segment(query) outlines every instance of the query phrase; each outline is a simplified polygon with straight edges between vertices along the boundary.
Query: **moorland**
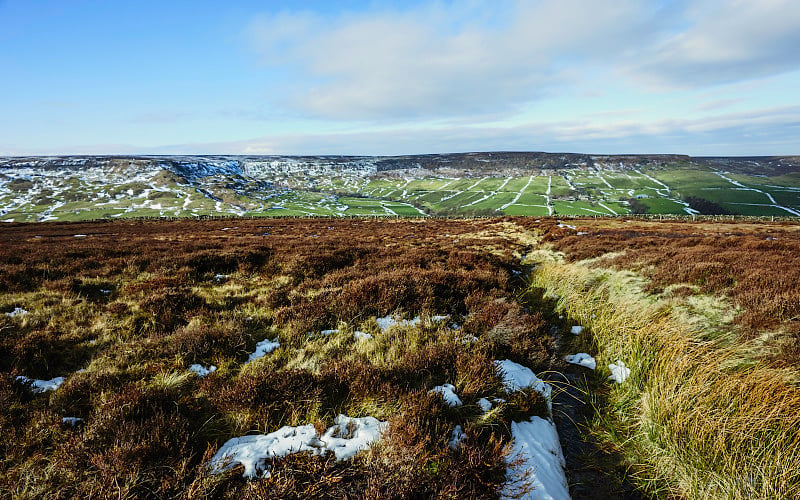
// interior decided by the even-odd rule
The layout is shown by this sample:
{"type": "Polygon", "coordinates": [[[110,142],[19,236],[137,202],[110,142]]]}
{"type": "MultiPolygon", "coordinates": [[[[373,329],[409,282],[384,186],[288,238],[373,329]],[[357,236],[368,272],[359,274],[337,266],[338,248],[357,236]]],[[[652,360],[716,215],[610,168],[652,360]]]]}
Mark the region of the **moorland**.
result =
{"type": "Polygon", "coordinates": [[[800,492],[800,395],[798,374],[800,323],[800,226],[791,222],[650,221],[619,218],[502,217],[463,219],[273,218],[169,221],[127,220],[3,225],[0,241],[0,492],[16,498],[190,497],[373,498],[441,497],[490,498],[549,487],[512,446],[521,422],[550,422],[561,436],[565,481],[573,498],[796,498],[800,492]],[[312,438],[348,440],[371,425],[381,434],[342,460],[312,444],[305,452],[220,462],[218,452],[235,438],[272,435],[281,429],[308,430],[312,438]],[[515,387],[507,378],[510,365],[538,374],[515,387]],[[594,366],[568,363],[564,357],[581,353],[593,358],[594,366]]]}

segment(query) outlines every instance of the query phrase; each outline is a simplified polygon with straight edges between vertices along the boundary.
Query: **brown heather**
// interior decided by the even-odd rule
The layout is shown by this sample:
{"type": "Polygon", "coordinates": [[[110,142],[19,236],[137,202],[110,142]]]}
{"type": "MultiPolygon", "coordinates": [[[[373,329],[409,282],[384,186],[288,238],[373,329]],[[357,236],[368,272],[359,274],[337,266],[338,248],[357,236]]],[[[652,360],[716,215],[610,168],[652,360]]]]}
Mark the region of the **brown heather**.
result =
{"type": "Polygon", "coordinates": [[[797,416],[800,406],[795,380],[800,359],[800,227],[790,224],[578,219],[568,221],[586,235],[558,225],[556,219],[501,218],[454,220],[294,219],[146,221],[5,224],[0,232],[0,314],[21,306],[30,314],[0,320],[0,496],[46,498],[494,498],[503,484],[510,438],[509,422],[546,413],[545,401],[531,390],[506,395],[492,361],[505,357],[540,371],[564,368],[564,350],[596,353],[599,371],[589,377],[598,411],[593,430],[608,446],[621,450],[640,489],[655,497],[790,498],[800,490],[797,416]],[[389,420],[389,430],[378,444],[347,462],[301,454],[271,461],[271,477],[246,482],[239,469],[213,476],[205,465],[221,444],[231,437],[273,431],[284,425],[310,424],[324,430],[339,413],[389,420]],[[56,391],[37,395],[14,380],[17,375],[46,379],[64,375],[65,383],[56,391]],[[521,255],[562,251],[567,263],[543,263],[534,270],[531,289],[521,255]],[[634,372],[628,384],[608,387],[606,364],[625,357],[634,372]],[[382,333],[373,319],[389,314],[424,318],[419,327],[397,327],[382,333]],[[444,383],[453,383],[465,405],[452,409],[429,389],[444,383]],[[257,341],[279,338],[281,347],[260,360],[246,363],[257,341]],[[586,336],[563,338],[561,348],[551,332],[578,322],[588,327],[586,336]],[[671,314],[688,304],[690,314],[705,313],[705,323],[681,324],[671,314]],[[446,445],[454,425],[461,425],[469,438],[457,452],[446,445]],[[193,363],[220,367],[214,374],[199,379],[187,369],[193,363]],[[476,402],[482,397],[508,400],[484,416],[476,402]],[[459,330],[426,320],[447,313],[459,330]],[[75,428],[60,423],[65,415],[85,419],[75,428]],[[355,340],[355,329],[373,334],[373,341],[355,340]],[[465,335],[479,338],[465,345],[465,335]],[[324,337],[320,330],[339,329],[324,337]]]}
{"type": "Polygon", "coordinates": [[[508,220],[398,221],[336,219],[262,220],[4,224],[0,235],[0,314],[21,307],[30,313],[16,318],[0,315],[0,495],[22,498],[127,498],[220,497],[339,498],[496,497],[504,481],[511,420],[544,413],[544,403],[536,393],[505,394],[492,360],[504,355],[542,371],[556,354],[540,313],[524,309],[513,295],[524,283],[511,272],[521,270],[517,256],[527,248],[506,235],[508,220]],[[226,439],[253,432],[271,432],[284,425],[314,424],[319,430],[327,427],[340,412],[353,416],[372,415],[391,423],[382,442],[348,462],[299,454],[273,461],[271,478],[243,481],[240,469],[212,476],[205,463],[226,439]],[[389,314],[424,317],[448,313],[461,330],[431,323],[381,332],[372,319],[389,314]],[[36,395],[14,380],[17,375],[46,379],[64,375],[65,383],[56,391],[36,395]],[[442,383],[454,383],[465,405],[451,409],[429,389],[442,383]],[[278,337],[282,347],[264,358],[245,364],[258,341],[278,337]],[[486,419],[475,402],[481,397],[503,397],[509,400],[486,419]],[[462,425],[469,439],[453,452],[447,443],[454,425],[462,425]],[[200,379],[187,370],[191,363],[219,366],[216,373],[200,379]],[[351,334],[356,329],[373,333],[374,341],[357,341],[351,334]],[[74,428],[60,422],[66,416],[85,419],[74,428]],[[481,338],[470,347],[461,342],[466,334],[481,338]],[[337,328],[337,334],[321,336],[319,330],[337,328]]]}

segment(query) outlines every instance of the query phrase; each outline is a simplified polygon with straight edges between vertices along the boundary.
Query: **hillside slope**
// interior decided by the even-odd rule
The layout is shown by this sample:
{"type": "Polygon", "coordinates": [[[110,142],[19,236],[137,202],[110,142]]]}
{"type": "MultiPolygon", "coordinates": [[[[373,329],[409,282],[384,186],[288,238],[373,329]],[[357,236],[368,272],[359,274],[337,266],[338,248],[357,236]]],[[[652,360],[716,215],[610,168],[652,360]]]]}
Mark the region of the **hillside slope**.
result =
{"type": "Polygon", "coordinates": [[[80,220],[127,217],[193,217],[211,215],[425,216],[430,215],[620,215],[630,213],[673,214],[731,214],[788,217],[800,216],[800,157],[718,158],[696,158],[674,155],[630,155],[622,156],[516,152],[494,152],[382,157],[255,157],[251,156],[119,157],[54,157],[0,158],[0,221],[80,220]]]}

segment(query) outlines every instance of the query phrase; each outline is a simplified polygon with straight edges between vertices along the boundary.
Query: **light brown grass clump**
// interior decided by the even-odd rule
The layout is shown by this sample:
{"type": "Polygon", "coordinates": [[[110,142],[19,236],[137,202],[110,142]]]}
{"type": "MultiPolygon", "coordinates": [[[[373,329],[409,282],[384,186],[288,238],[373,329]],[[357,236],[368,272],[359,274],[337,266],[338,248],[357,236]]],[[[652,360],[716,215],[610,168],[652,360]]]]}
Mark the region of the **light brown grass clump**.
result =
{"type": "Polygon", "coordinates": [[[589,328],[601,368],[620,359],[631,369],[631,378],[611,390],[609,404],[610,416],[605,421],[607,436],[615,440],[627,453],[630,459],[646,465],[647,473],[639,478],[645,488],[654,491],[672,490],[690,498],[798,498],[800,492],[800,389],[787,383],[784,373],[753,361],[752,352],[745,341],[733,342],[728,339],[706,340],[703,332],[695,331],[672,315],[672,303],[646,295],[642,289],[642,282],[630,273],[605,270],[593,270],[583,264],[543,263],[534,274],[533,284],[559,296],[559,308],[589,328]]]}

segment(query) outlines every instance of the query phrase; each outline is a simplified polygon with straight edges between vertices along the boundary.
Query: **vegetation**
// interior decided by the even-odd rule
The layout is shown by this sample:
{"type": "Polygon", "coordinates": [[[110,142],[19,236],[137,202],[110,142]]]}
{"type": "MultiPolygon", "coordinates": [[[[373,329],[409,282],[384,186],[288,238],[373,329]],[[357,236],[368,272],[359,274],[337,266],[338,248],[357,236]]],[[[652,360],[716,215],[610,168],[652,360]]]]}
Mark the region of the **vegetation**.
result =
{"type": "Polygon", "coordinates": [[[729,214],[730,212],[717,203],[700,197],[689,196],[685,200],[689,205],[693,209],[699,213],[705,215],[722,215],[729,214]]]}
{"type": "Polygon", "coordinates": [[[598,157],[536,153],[478,153],[458,155],[428,155],[390,159],[372,158],[228,158],[197,157],[192,160],[163,157],[156,163],[147,159],[120,159],[52,160],[54,166],[64,163],[58,171],[42,166],[42,159],[0,159],[0,221],[24,222],[129,217],[199,217],[212,215],[239,216],[393,216],[407,217],[542,216],[562,215],[615,216],[629,214],[721,214],[790,217],[800,216],[799,158],[721,159],[693,159],[678,156],[598,157]]]}
{"type": "Polygon", "coordinates": [[[800,288],[800,229],[791,223],[697,222],[506,217],[475,219],[250,219],[7,224],[0,233],[0,490],[6,497],[176,497],[493,498],[504,485],[509,456],[510,422],[548,414],[545,400],[536,392],[507,393],[492,361],[507,358],[540,372],[569,370],[563,355],[586,351],[597,358],[597,370],[571,379],[581,397],[592,406],[581,437],[601,447],[600,453],[567,470],[574,498],[618,497],[617,482],[633,480],[641,496],[659,498],[797,498],[800,494],[800,371],[800,288]],[[272,432],[286,425],[312,424],[321,432],[340,414],[375,417],[390,423],[381,440],[349,461],[301,453],[269,461],[269,477],[243,480],[241,467],[213,475],[207,462],[230,437],[272,432]],[[58,390],[38,394],[16,377],[66,378],[58,390]],[[608,382],[609,364],[620,360],[631,369],[630,378],[619,385],[608,382]],[[452,383],[464,405],[451,408],[431,388],[452,383]],[[258,341],[277,339],[281,347],[261,358],[250,360],[258,341]],[[448,446],[454,426],[461,425],[468,437],[459,448],[448,446]],[[587,494],[578,467],[600,469],[587,494]],[[420,321],[382,328],[377,320],[388,315],[420,321]],[[193,363],[218,369],[202,378],[188,370],[193,363]],[[479,408],[480,397],[495,401],[488,413],[479,408]],[[570,325],[586,326],[583,335],[569,335],[570,325]],[[74,426],[61,420],[66,416],[83,419],[74,426]]]}
{"type": "Polygon", "coordinates": [[[2,454],[0,492],[10,497],[76,497],[267,496],[287,498],[328,497],[495,497],[505,480],[510,420],[546,414],[546,403],[536,391],[507,395],[492,360],[506,357],[540,371],[547,368],[555,345],[540,314],[527,311],[513,299],[520,243],[504,238],[504,222],[466,221],[457,224],[348,220],[235,221],[17,225],[3,228],[0,312],[29,311],[19,316],[0,314],[0,421],[2,454]],[[239,468],[217,476],[208,472],[208,459],[225,440],[250,433],[268,433],[286,425],[312,424],[324,430],[340,412],[352,416],[373,416],[390,424],[381,442],[351,461],[338,462],[331,456],[296,455],[271,462],[271,477],[245,482],[239,468]],[[55,391],[35,395],[17,376],[45,379],[63,375],[65,382],[55,391]],[[398,326],[382,331],[374,318],[389,315],[423,318],[419,326],[398,326]],[[431,388],[451,382],[465,405],[451,409],[431,388]],[[247,362],[258,340],[279,338],[280,348],[265,357],[247,362]],[[454,425],[461,425],[468,439],[455,451],[447,445],[454,425]],[[187,370],[192,363],[219,367],[203,379],[187,370]],[[506,400],[485,414],[476,403],[480,397],[506,400]],[[64,416],[84,419],[77,426],[61,423],[64,416]],[[355,329],[372,334],[372,340],[356,339],[355,329]]]}
{"type": "Polygon", "coordinates": [[[612,387],[595,419],[594,431],[623,451],[631,463],[644,464],[645,470],[635,476],[641,488],[657,496],[681,495],[691,498],[796,498],[800,493],[800,422],[796,417],[800,404],[800,390],[797,386],[797,317],[800,292],[794,284],[799,267],[795,261],[800,240],[796,226],[712,224],[625,224],[585,221],[576,227],[585,236],[564,235],[565,229],[552,225],[544,231],[553,248],[565,252],[540,251],[532,285],[559,299],[555,307],[589,327],[592,336],[580,346],[596,354],[601,366],[621,360],[631,368],[630,381],[612,387]],[[648,278],[630,272],[633,268],[648,278]]]}

